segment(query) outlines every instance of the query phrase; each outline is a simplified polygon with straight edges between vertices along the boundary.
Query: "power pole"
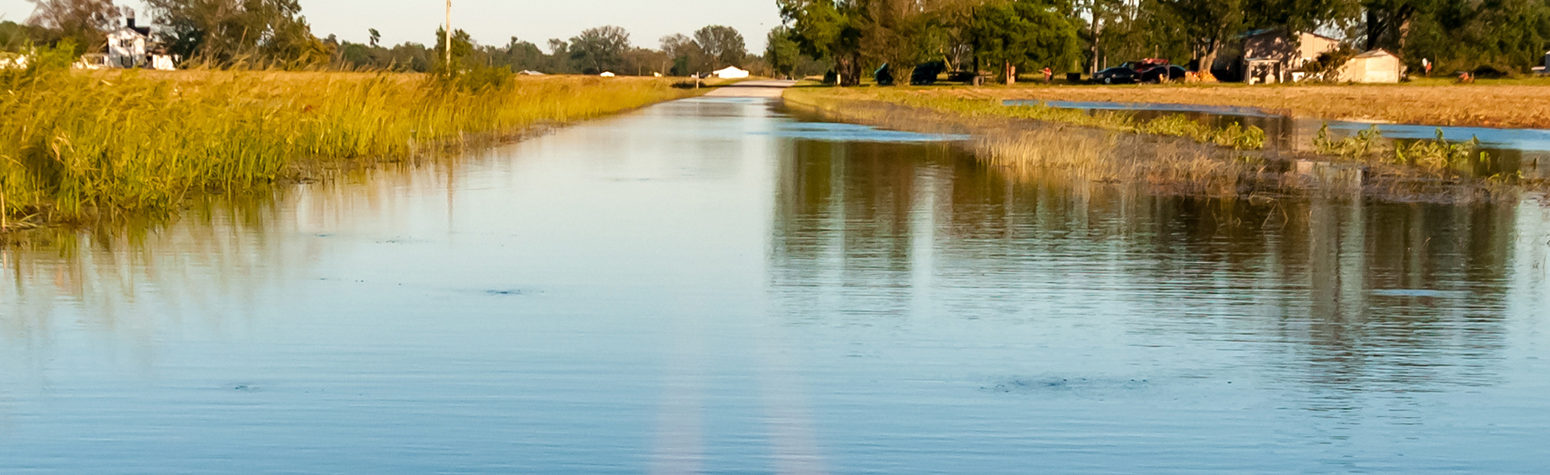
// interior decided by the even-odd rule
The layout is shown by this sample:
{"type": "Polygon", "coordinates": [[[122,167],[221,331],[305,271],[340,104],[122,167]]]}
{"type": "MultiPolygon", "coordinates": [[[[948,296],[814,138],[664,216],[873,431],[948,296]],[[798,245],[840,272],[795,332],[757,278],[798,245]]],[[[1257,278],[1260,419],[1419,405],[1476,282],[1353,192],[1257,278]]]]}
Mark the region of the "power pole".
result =
{"type": "Polygon", "coordinates": [[[451,19],[452,5],[451,0],[446,0],[446,24],[444,33],[445,49],[445,63],[449,73],[452,71],[452,26],[451,19]]]}

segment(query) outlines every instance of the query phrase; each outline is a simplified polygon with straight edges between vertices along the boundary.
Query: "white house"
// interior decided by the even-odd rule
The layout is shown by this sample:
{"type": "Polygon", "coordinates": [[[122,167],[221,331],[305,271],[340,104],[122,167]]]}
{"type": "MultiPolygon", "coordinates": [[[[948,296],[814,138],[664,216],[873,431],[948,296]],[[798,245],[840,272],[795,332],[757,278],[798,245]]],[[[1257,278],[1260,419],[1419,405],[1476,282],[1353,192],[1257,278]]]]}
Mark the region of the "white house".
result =
{"type": "Polygon", "coordinates": [[[107,33],[107,63],[110,67],[125,68],[135,68],[143,66],[147,60],[151,31],[149,27],[138,27],[134,16],[130,15],[127,20],[126,26],[107,33]]]}
{"type": "Polygon", "coordinates": [[[1340,72],[1339,80],[1343,82],[1362,83],[1399,83],[1403,77],[1403,65],[1399,58],[1393,54],[1381,49],[1376,49],[1356,56],[1344,65],[1340,72]]]}
{"type": "Polygon", "coordinates": [[[1304,67],[1326,53],[1338,49],[1340,42],[1336,39],[1310,32],[1291,34],[1281,28],[1255,30],[1244,35],[1244,49],[1241,63],[1245,76],[1245,82],[1252,84],[1263,84],[1301,81],[1304,77],[1304,67]]]}
{"type": "Polygon", "coordinates": [[[751,74],[747,71],[730,65],[729,67],[719,70],[713,72],[712,75],[721,79],[739,79],[748,78],[751,74]]]}
{"type": "MultiPolygon", "coordinates": [[[[174,70],[177,58],[162,51],[152,45],[150,28],[137,26],[135,17],[131,11],[127,16],[126,26],[108,33],[106,50],[99,67],[120,68],[138,68],[143,67],[160,70],[174,70]]],[[[88,65],[88,69],[97,69],[89,66],[96,62],[83,60],[82,64],[88,65]]]]}

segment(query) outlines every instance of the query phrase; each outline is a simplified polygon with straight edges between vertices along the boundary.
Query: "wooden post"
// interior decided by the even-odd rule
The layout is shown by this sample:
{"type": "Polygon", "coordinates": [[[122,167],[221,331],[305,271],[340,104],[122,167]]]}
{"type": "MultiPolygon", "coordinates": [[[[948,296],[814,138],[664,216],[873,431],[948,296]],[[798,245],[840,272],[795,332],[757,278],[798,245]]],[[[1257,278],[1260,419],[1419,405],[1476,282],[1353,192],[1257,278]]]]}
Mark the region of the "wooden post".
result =
{"type": "Polygon", "coordinates": [[[452,47],[452,28],[451,17],[452,5],[451,0],[446,0],[446,24],[444,34],[445,48],[445,62],[449,75],[452,71],[452,55],[451,51],[452,47]]]}

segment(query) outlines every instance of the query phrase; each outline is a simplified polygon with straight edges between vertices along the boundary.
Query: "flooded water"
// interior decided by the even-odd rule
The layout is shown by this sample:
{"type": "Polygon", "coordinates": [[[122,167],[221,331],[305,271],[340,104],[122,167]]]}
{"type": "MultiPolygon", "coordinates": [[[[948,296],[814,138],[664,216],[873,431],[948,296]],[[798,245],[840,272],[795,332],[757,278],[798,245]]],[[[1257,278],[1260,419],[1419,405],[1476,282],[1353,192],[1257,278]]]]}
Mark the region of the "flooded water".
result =
{"type": "Polygon", "coordinates": [[[1466,142],[1472,139],[1481,140],[1481,150],[1493,157],[1489,163],[1478,164],[1467,172],[1483,176],[1520,173],[1529,178],[1550,179],[1550,129],[1515,129],[1398,124],[1294,117],[1267,112],[1258,108],[1186,104],[1016,100],[1009,100],[1004,103],[1010,106],[1039,105],[1093,111],[1127,111],[1144,120],[1164,115],[1180,114],[1220,127],[1236,123],[1256,126],[1266,131],[1269,139],[1268,148],[1286,150],[1311,151],[1321,128],[1327,126],[1330,139],[1343,139],[1377,127],[1384,139],[1401,141],[1436,140],[1439,130],[1449,142],[1466,142]]]}
{"type": "Polygon", "coordinates": [[[339,182],[284,188],[262,196],[202,203],[173,223],[70,238],[48,246],[0,251],[0,472],[570,472],[993,473],[1215,470],[1234,472],[1535,472],[1550,464],[1550,266],[1550,209],[1538,202],[1459,206],[1312,200],[1253,203],[1152,196],[1118,185],[1091,186],[1002,174],[963,155],[948,139],[798,121],[763,100],[696,98],[576,126],[449,164],[387,170],[339,182]]]}

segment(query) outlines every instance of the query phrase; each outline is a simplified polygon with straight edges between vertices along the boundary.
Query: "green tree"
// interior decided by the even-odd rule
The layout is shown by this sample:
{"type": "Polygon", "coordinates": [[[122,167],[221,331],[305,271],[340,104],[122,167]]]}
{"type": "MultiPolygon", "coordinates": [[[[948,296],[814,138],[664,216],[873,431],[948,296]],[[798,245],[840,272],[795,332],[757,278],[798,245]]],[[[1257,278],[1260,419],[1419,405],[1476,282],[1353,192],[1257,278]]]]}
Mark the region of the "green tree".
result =
{"type": "Polygon", "coordinates": [[[631,48],[628,32],[619,26],[604,26],[585,30],[575,37],[571,38],[568,51],[571,58],[584,74],[597,74],[603,72],[623,69],[625,55],[631,48]]]}
{"type": "Polygon", "coordinates": [[[447,35],[444,27],[438,27],[435,34],[437,40],[431,51],[437,53],[433,62],[435,71],[444,72],[465,70],[481,64],[474,55],[476,47],[470,35],[466,31],[459,29],[453,31],[451,53],[452,67],[446,64],[446,45],[447,35]]]}
{"type": "Polygon", "coordinates": [[[800,47],[793,38],[794,34],[789,27],[777,26],[770,31],[767,36],[767,46],[764,58],[771,69],[780,75],[789,77],[793,76],[802,56],[800,47]]]}
{"type": "Polygon", "coordinates": [[[784,24],[793,30],[793,38],[805,53],[812,56],[829,58],[834,62],[840,85],[845,86],[859,85],[862,71],[861,43],[862,33],[860,26],[861,6],[854,0],[777,0],[784,24]]]}
{"type": "Polygon", "coordinates": [[[727,66],[741,66],[747,54],[744,38],[736,29],[728,26],[713,25],[702,28],[694,33],[694,42],[713,64],[714,67],[727,66]]]}
{"type": "Polygon", "coordinates": [[[380,47],[381,34],[377,29],[373,28],[368,30],[369,36],[369,47],[376,48],[380,47]]]}
{"type": "Polygon", "coordinates": [[[106,33],[119,26],[121,13],[111,0],[28,0],[36,6],[29,22],[52,33],[48,39],[51,44],[67,39],[73,40],[77,48],[76,55],[86,51],[100,50],[106,47],[106,33]]]}
{"type": "Polygon", "coordinates": [[[1161,7],[1159,14],[1162,21],[1174,25],[1189,39],[1192,58],[1197,60],[1201,70],[1209,70],[1216,61],[1222,50],[1237,39],[1248,27],[1246,11],[1251,0],[1158,0],[1161,7]]]}
{"type": "Polygon", "coordinates": [[[15,23],[10,21],[0,22],[0,50],[12,52],[18,52],[30,45],[43,41],[46,35],[40,27],[15,23]]]}
{"type": "Polygon", "coordinates": [[[241,63],[286,67],[302,67],[324,63],[330,56],[323,42],[311,34],[310,27],[302,15],[299,0],[145,0],[159,25],[163,41],[174,54],[223,66],[241,63]]]}
{"type": "Polygon", "coordinates": [[[1000,66],[1001,76],[1008,84],[1015,81],[1014,68],[1044,66],[1062,69],[1076,57],[1080,42],[1072,18],[1064,13],[1063,5],[1051,0],[1003,0],[987,3],[976,10],[971,29],[971,35],[975,53],[981,60],[1000,66]]]}
{"type": "Polygon", "coordinates": [[[666,35],[660,39],[660,48],[668,56],[670,64],[667,73],[676,76],[686,76],[701,72],[708,71],[706,57],[700,46],[691,38],[682,34],[666,35]]]}

